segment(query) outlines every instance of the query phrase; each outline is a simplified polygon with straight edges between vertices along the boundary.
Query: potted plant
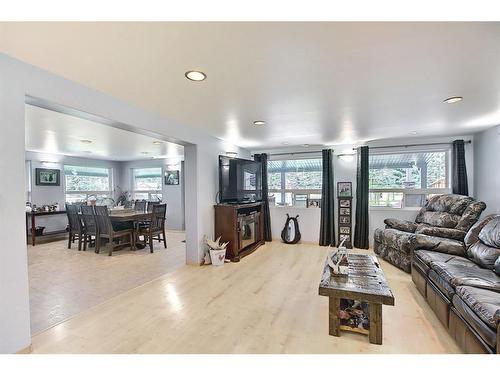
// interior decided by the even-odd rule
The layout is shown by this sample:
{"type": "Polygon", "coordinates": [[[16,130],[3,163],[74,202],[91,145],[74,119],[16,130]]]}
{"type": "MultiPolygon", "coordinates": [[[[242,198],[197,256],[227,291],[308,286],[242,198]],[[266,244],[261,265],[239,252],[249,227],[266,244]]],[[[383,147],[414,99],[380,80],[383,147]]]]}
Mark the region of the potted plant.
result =
{"type": "Polygon", "coordinates": [[[229,242],[224,243],[220,243],[221,236],[214,241],[207,238],[206,242],[209,248],[211,263],[216,266],[219,266],[224,264],[225,257],[226,253],[226,248],[229,242]]]}

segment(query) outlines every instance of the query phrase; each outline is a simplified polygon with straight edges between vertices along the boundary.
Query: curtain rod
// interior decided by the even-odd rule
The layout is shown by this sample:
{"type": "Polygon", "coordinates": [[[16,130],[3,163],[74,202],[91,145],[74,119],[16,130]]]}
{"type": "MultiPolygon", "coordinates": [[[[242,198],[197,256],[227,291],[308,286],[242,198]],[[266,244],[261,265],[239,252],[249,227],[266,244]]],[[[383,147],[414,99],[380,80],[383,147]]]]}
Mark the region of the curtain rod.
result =
{"type": "MultiPolygon", "coordinates": [[[[426,146],[445,145],[449,145],[453,143],[454,142],[443,142],[439,143],[416,144],[396,145],[382,146],[370,147],[369,145],[369,149],[375,149],[394,148],[403,148],[421,146],[426,146]]],[[[468,140],[463,142],[466,144],[469,144],[473,142],[470,140],[468,140]]],[[[353,150],[357,150],[357,148],[353,148],[353,150]]]]}
{"type": "MultiPolygon", "coordinates": [[[[318,150],[316,151],[307,151],[295,152],[277,153],[273,153],[267,155],[269,156],[277,156],[292,155],[311,154],[317,154],[322,152],[322,150],[318,150]]],[[[254,154],[255,155],[250,155],[252,156],[256,155],[254,154]]]]}

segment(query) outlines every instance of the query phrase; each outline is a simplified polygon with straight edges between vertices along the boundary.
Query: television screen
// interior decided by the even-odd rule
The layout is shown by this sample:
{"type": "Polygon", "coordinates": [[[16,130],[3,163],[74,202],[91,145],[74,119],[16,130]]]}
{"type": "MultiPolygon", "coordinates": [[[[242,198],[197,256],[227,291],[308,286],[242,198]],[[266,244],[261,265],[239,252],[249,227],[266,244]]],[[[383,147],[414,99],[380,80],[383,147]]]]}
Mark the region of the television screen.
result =
{"type": "Polygon", "coordinates": [[[219,190],[221,202],[247,202],[260,201],[262,198],[262,191],[261,178],[262,168],[261,163],[250,160],[241,159],[224,156],[219,156],[219,190]]]}

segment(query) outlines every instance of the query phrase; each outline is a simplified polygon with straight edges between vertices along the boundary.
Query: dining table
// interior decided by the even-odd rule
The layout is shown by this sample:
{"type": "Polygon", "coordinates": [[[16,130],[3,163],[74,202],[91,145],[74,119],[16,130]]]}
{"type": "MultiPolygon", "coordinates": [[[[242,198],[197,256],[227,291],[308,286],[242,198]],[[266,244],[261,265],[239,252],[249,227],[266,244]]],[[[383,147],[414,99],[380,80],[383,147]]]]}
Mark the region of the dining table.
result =
{"type": "Polygon", "coordinates": [[[110,210],[109,217],[112,223],[113,222],[121,223],[126,222],[132,222],[134,230],[134,235],[136,239],[136,248],[143,249],[147,244],[137,241],[138,235],[138,231],[139,223],[142,222],[148,221],[152,219],[152,212],[123,210],[110,210]]]}

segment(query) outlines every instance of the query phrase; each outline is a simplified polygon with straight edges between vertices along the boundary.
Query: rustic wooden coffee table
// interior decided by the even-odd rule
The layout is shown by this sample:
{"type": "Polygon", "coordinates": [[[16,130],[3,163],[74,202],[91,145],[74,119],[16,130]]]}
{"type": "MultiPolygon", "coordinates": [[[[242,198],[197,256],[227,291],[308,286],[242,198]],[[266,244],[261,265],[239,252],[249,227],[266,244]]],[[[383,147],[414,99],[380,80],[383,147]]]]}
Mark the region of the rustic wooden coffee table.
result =
{"type": "Polygon", "coordinates": [[[340,336],[341,325],[339,315],[341,299],[346,299],[367,302],[369,314],[369,342],[375,344],[382,344],[382,305],[394,305],[394,297],[388,285],[377,259],[374,255],[349,253],[349,274],[345,276],[336,276],[332,274],[327,262],[325,264],[321,281],[319,285],[319,295],[329,297],[329,334],[335,336],[340,336]]]}

